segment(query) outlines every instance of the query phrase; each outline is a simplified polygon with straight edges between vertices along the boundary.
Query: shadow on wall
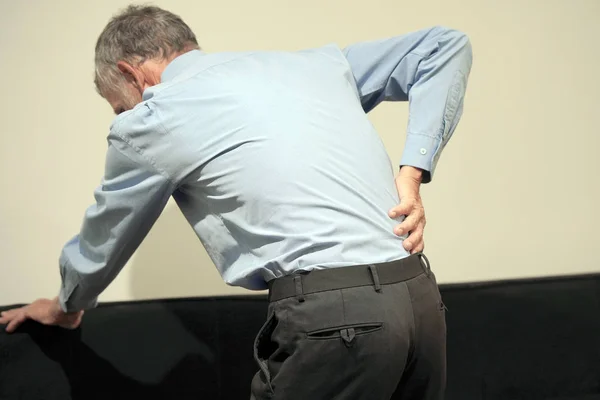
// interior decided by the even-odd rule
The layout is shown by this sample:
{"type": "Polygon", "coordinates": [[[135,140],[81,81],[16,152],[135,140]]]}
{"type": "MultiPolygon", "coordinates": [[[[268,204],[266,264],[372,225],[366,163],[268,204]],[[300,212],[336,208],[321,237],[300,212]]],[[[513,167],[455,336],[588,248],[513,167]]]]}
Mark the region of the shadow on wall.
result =
{"type": "Polygon", "coordinates": [[[131,260],[130,269],[130,276],[131,294],[135,300],[180,297],[190,297],[239,294],[258,294],[241,288],[232,287],[225,284],[201,243],[175,203],[171,200],[154,226],[131,260]]]}

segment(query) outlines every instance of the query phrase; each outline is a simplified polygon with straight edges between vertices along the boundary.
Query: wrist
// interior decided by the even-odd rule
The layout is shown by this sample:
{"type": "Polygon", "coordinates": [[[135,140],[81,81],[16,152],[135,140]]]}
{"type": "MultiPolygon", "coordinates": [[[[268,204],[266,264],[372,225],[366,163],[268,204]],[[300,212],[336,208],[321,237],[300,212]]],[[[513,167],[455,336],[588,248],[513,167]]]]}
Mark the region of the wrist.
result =
{"type": "Polygon", "coordinates": [[[65,314],[60,304],[59,298],[57,297],[55,297],[52,302],[52,312],[54,316],[58,317],[64,314],[65,314]]]}
{"type": "Polygon", "coordinates": [[[401,166],[400,168],[398,177],[403,178],[410,179],[419,184],[422,183],[423,177],[423,171],[422,169],[411,166],[401,166]]]}

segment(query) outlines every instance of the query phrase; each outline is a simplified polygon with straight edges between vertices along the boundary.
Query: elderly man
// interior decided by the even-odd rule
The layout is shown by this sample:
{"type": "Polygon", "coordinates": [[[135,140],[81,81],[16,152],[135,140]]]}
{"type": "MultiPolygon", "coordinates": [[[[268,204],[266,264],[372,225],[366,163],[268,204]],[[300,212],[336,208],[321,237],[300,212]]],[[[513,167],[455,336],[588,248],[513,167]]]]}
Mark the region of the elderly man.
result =
{"type": "Polygon", "coordinates": [[[438,27],[381,40],[358,43],[341,49],[333,45],[296,52],[239,52],[207,54],[199,49],[194,33],[178,16],[156,7],[131,6],[112,19],[101,34],[96,45],[96,87],[118,115],[109,130],[105,177],[95,193],[97,203],[87,210],[80,233],[65,245],[60,260],[62,283],[59,296],[4,313],[0,321],[12,332],[26,319],[73,329],[80,324],[83,310],[96,307],[98,297],[120,271],[155,222],[172,195],[227,283],[253,290],[269,289],[269,310],[266,322],[256,337],[254,354],[259,370],[251,384],[253,399],[388,399],[394,395],[404,399],[442,399],[446,378],[444,305],[423,250],[424,213],[419,193],[420,185],[432,180],[437,160],[459,122],[472,55],[469,42],[463,33],[438,27]],[[409,101],[410,117],[404,154],[397,168],[392,167],[385,149],[365,113],[385,101],[409,101]]]}

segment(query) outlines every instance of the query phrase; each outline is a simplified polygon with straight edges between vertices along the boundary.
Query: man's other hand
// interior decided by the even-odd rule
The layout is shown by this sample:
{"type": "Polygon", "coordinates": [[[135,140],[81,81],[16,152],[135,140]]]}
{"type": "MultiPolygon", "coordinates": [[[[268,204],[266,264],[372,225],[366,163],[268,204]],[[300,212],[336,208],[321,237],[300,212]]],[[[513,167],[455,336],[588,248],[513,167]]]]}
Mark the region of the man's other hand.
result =
{"type": "Polygon", "coordinates": [[[81,323],[83,311],[72,313],[66,313],[62,311],[57,298],[52,300],[48,299],[39,299],[29,305],[0,313],[0,324],[6,325],[6,331],[10,333],[14,332],[26,320],[30,319],[45,325],[49,325],[58,326],[69,329],[76,329],[81,323]]]}
{"type": "Polygon", "coordinates": [[[424,209],[420,194],[420,187],[422,179],[422,170],[409,166],[405,166],[401,168],[399,173],[395,180],[400,200],[400,204],[389,211],[390,218],[396,218],[400,216],[406,216],[403,222],[394,229],[395,234],[399,236],[409,233],[408,237],[403,242],[404,248],[412,254],[423,251],[424,247],[424,240],[423,235],[426,222],[424,209]]]}

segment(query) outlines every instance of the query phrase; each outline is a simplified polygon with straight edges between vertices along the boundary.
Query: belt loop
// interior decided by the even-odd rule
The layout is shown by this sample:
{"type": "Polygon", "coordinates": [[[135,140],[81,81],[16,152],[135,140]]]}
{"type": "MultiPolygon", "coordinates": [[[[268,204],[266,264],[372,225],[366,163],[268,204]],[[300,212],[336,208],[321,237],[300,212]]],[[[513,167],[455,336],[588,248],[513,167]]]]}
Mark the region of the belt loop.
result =
{"type": "Polygon", "coordinates": [[[373,282],[375,287],[375,291],[377,292],[381,292],[382,290],[378,274],[377,269],[375,265],[369,265],[369,269],[372,276],[373,282]]]}
{"type": "Polygon", "coordinates": [[[302,280],[302,276],[300,275],[295,275],[294,278],[296,297],[299,302],[304,302],[305,300],[303,290],[302,280]]]}
{"type": "Polygon", "coordinates": [[[424,253],[420,252],[418,253],[417,253],[424,268],[426,275],[429,276],[430,274],[431,269],[430,268],[430,264],[428,259],[425,255],[424,253]]]}

